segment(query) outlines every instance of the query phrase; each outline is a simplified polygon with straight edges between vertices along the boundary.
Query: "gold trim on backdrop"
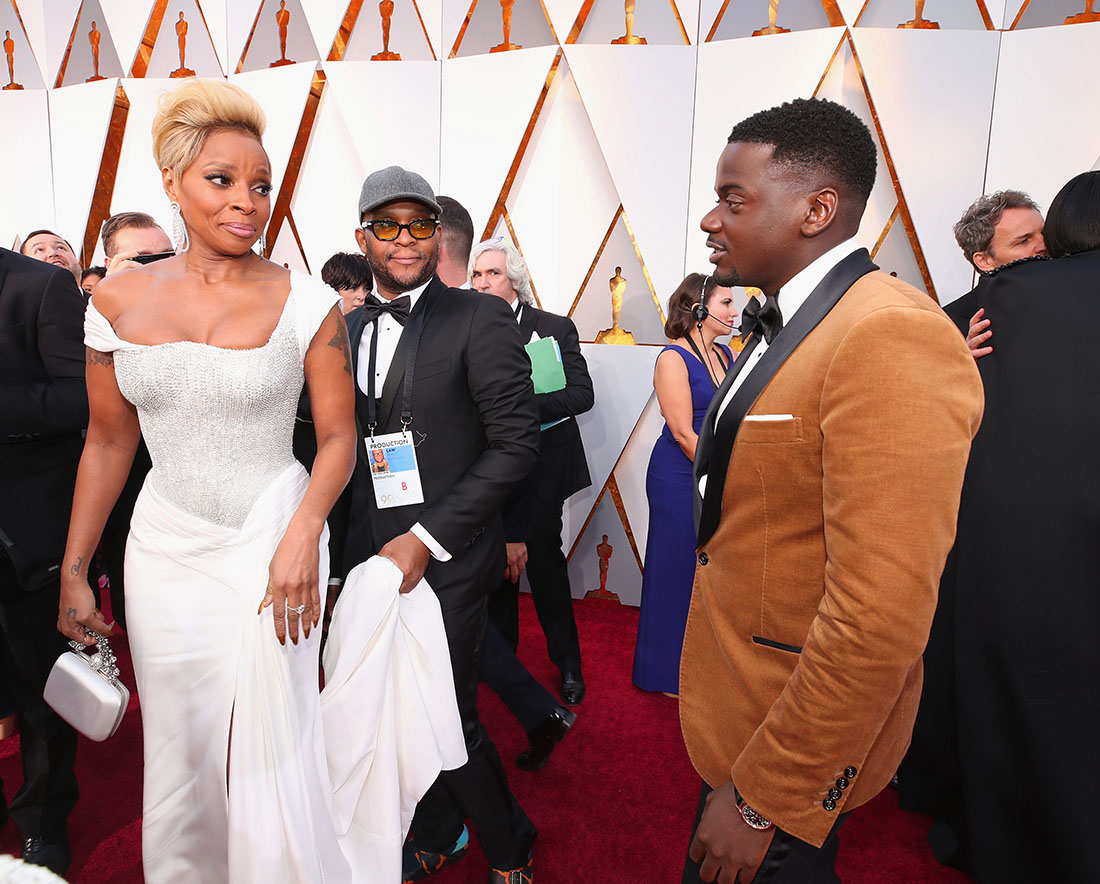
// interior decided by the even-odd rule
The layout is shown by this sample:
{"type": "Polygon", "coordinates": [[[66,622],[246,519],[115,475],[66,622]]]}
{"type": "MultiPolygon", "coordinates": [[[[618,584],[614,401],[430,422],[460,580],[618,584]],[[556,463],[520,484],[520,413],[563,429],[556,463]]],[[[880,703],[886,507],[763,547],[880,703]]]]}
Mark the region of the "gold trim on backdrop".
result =
{"type": "Polygon", "coordinates": [[[836,0],[821,0],[823,9],[831,27],[846,26],[846,22],[836,0]]]}
{"type": "Polygon", "coordinates": [[[455,58],[459,49],[471,19],[478,4],[479,0],[473,0],[468,10],[457,35],[455,42],[447,58],[455,58]]]}
{"type": "Polygon", "coordinates": [[[812,94],[813,97],[817,97],[823,85],[825,80],[849,36],[849,31],[846,29],[841,35],[836,48],[833,53],[827,65],[812,94]]]}
{"type": "Polygon", "coordinates": [[[90,266],[94,256],[98,235],[103,223],[110,217],[113,194],[129,108],[129,101],[122,86],[118,85],[109,123],[101,161],[82,245],[81,264],[86,267],[90,266]]]}
{"type": "Polygon", "coordinates": [[[150,14],[145,31],[137,49],[135,57],[131,67],[130,78],[142,78],[146,76],[151,57],[167,8],[169,0],[156,0],[150,14]]]}
{"type": "Polygon", "coordinates": [[[704,42],[708,42],[712,41],[728,7],[730,0],[724,0],[708,32],[704,42]]]}
{"type": "Polygon", "coordinates": [[[636,420],[630,431],[626,436],[626,440],[611,469],[608,478],[593,504],[591,509],[583,523],[566,557],[567,561],[571,559],[594,516],[604,495],[607,491],[624,456],[630,440],[634,435],[641,423],[646,409],[655,394],[651,393],[640,411],[636,420]]]}
{"type": "Polygon", "coordinates": [[[576,44],[594,4],[594,0],[584,0],[572,27],[569,34],[566,39],[566,44],[576,44]]]}
{"type": "Polygon", "coordinates": [[[253,22],[244,45],[239,59],[236,65],[234,73],[238,74],[242,73],[243,65],[258,26],[263,9],[266,4],[265,0],[261,0],[253,22]]]}
{"type": "Polygon", "coordinates": [[[1024,1],[1012,23],[1007,30],[1013,31],[1017,27],[1030,4],[1030,0],[1024,0],[1024,1]]]}
{"type": "Polygon", "coordinates": [[[980,13],[987,30],[993,31],[997,29],[988,10],[986,0],[976,0],[978,7],[980,13]]]}
{"type": "Polygon", "coordinates": [[[870,259],[874,259],[884,243],[900,213],[900,204],[896,204],[873,248],[870,252],[870,259]]]}
{"type": "MultiPolygon", "coordinates": [[[[526,264],[526,259],[511,221],[510,215],[506,208],[501,214],[514,246],[526,264]]],[[[539,298],[533,276],[528,265],[528,272],[529,282],[536,305],[540,309],[542,309],[541,299],[539,298]]]]}
{"type": "MultiPolygon", "coordinates": [[[[214,43],[213,38],[206,20],[204,11],[202,9],[200,0],[196,0],[195,4],[202,22],[210,45],[214,52],[214,57],[221,69],[221,61],[214,43]]],[[[226,75],[224,71],[222,75],[226,75]]],[[[226,50],[228,53],[228,46],[226,50]]]]}
{"type": "Polygon", "coordinates": [[[81,0],[73,26],[54,85],[54,89],[63,85],[64,77],[72,50],[84,7],[84,0],[81,0]]]}
{"type": "Polygon", "coordinates": [[[417,0],[412,0],[413,6],[425,37],[426,42],[432,55],[432,60],[439,60],[433,43],[427,29],[418,5],[417,0]]]}
{"type": "Polygon", "coordinates": [[[486,239],[492,236],[499,220],[506,207],[506,202],[525,155],[526,151],[549,92],[553,79],[559,68],[563,55],[559,46],[546,76],[545,81],[522,138],[516,154],[510,167],[481,239],[486,239]]]}
{"type": "Polygon", "coordinates": [[[849,31],[848,36],[849,44],[878,137],[897,198],[902,220],[915,258],[922,276],[928,295],[939,304],[935,289],[901,185],[877,112],[859,56],[849,31]]]}
{"type": "Polygon", "coordinates": [[[623,211],[621,203],[616,210],[606,233],[599,247],[587,273],[573,302],[566,315],[571,317],[577,306],[596,268],[606,246],[614,230],[619,218],[623,211]]]}
{"type": "Polygon", "coordinates": [[[626,230],[631,241],[645,279],[650,291],[663,325],[665,317],[661,307],[659,299],[633,230],[624,209],[621,213],[626,230]]]}
{"type": "Polygon", "coordinates": [[[291,209],[288,206],[286,214],[286,221],[294,238],[297,247],[306,268],[307,273],[312,273],[307,256],[301,241],[291,209]]]}
{"type": "Polygon", "coordinates": [[[550,28],[552,37],[553,37],[556,44],[560,45],[561,41],[558,36],[553,21],[546,8],[545,0],[539,0],[543,14],[550,28]]]}
{"type": "Polygon", "coordinates": [[[692,45],[690,37],[687,31],[675,0],[669,0],[671,8],[681,32],[686,45],[692,45]]]}
{"type": "MultiPolygon", "coordinates": [[[[607,484],[607,488],[625,532],[629,544],[639,568],[644,574],[644,566],[621,494],[615,475],[613,470],[607,484]]],[[[629,436],[627,442],[629,445],[629,436]]]]}
{"type": "MultiPolygon", "coordinates": [[[[315,73],[305,105],[295,140],[293,144],[278,196],[273,207],[267,230],[267,246],[264,257],[269,257],[280,232],[282,224],[289,214],[291,200],[296,186],[326,80],[324,72],[318,68],[315,73]]],[[[303,258],[305,253],[302,248],[303,258]]]]}
{"type": "Polygon", "coordinates": [[[864,0],[863,6],[860,10],[856,17],[855,21],[852,23],[852,27],[860,26],[860,22],[867,9],[870,4],[871,0],[864,0]]]}
{"type": "Polygon", "coordinates": [[[363,4],[364,0],[351,0],[336,34],[326,60],[331,61],[341,61],[346,52],[348,43],[363,4]]]}

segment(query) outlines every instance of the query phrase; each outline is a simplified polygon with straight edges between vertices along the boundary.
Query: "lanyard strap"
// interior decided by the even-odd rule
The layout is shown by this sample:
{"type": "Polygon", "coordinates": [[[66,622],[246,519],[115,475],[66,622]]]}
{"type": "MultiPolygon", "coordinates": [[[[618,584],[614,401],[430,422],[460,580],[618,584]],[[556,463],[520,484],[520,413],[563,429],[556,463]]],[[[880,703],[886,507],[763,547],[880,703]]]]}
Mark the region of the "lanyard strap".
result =
{"type": "MultiPolygon", "coordinates": [[[[708,358],[706,360],[702,353],[689,334],[686,339],[691,348],[702,364],[707,373],[712,388],[716,391],[719,386],[712,374],[708,358]]],[[[718,364],[722,364],[720,358],[718,364]]]]}
{"type": "MultiPolygon", "coordinates": [[[[402,339],[408,334],[409,340],[404,378],[401,416],[402,432],[406,431],[413,421],[412,410],[412,399],[415,365],[423,324],[423,310],[414,312],[402,333],[402,339]]],[[[367,433],[373,438],[377,423],[376,377],[379,329],[379,317],[372,321],[373,329],[369,352],[367,387],[367,433]]]]}

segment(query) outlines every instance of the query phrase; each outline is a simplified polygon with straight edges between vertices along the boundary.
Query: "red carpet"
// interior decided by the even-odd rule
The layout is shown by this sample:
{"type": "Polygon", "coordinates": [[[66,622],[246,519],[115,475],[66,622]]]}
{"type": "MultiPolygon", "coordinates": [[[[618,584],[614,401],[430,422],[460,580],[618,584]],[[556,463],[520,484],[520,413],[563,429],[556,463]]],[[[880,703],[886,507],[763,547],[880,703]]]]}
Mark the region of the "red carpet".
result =
{"type": "MultiPolygon", "coordinates": [[[[577,617],[583,645],[588,692],[575,726],[543,770],[532,775],[514,768],[514,757],[526,747],[526,736],[495,696],[483,689],[483,718],[504,759],[514,791],[541,832],[535,849],[538,884],[675,884],[679,878],[700,785],[681,742],[675,700],[638,691],[629,683],[638,610],[604,601],[577,602],[577,617]]],[[[83,798],[69,821],[74,857],[69,879],[80,884],[136,884],[140,881],[141,741],[140,719],[135,700],[119,732],[105,744],[81,743],[77,772],[83,798]]],[[[926,820],[898,809],[895,794],[888,790],[869,805],[853,813],[842,833],[839,872],[845,884],[967,884],[969,877],[936,864],[925,840],[926,820]]],[[[553,689],[557,671],[547,660],[529,596],[521,596],[522,655],[538,679],[553,689]]],[[[438,884],[484,884],[487,868],[476,842],[465,860],[432,878],[438,884]]],[[[0,744],[0,772],[9,797],[21,781],[17,737],[0,744]]],[[[0,833],[0,852],[17,853],[20,836],[10,823],[0,833]]],[[[127,686],[135,685],[124,640],[117,649],[127,686]]]]}

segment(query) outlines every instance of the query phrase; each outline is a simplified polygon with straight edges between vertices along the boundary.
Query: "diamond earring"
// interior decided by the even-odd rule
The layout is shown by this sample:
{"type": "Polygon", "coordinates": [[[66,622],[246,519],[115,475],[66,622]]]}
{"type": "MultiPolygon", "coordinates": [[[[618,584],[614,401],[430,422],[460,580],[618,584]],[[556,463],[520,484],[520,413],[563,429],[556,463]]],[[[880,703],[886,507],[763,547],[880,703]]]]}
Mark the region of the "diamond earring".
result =
{"type": "Polygon", "coordinates": [[[267,257],[266,231],[263,231],[257,243],[258,249],[258,254],[262,257],[267,257]]]}
{"type": "Polygon", "coordinates": [[[182,217],[181,210],[178,202],[171,201],[173,238],[175,250],[177,254],[189,250],[189,237],[185,223],[182,217]]]}

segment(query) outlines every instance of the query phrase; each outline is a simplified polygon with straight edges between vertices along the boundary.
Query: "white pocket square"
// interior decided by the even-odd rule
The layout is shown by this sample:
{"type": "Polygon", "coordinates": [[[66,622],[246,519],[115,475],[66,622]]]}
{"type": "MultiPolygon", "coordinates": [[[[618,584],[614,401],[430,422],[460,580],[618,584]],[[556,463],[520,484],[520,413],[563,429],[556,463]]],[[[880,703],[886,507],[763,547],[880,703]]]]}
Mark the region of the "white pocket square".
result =
{"type": "Polygon", "coordinates": [[[790,414],[749,414],[744,417],[744,421],[774,421],[793,420],[794,416],[790,414]]]}

